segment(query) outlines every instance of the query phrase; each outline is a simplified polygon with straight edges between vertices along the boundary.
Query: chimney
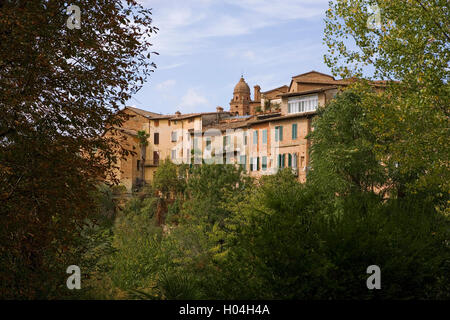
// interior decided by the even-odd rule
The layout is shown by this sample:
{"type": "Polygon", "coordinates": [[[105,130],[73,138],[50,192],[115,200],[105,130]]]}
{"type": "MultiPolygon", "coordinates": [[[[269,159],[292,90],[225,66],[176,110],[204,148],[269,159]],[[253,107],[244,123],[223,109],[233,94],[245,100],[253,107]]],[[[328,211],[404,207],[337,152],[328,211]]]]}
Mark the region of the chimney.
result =
{"type": "Polygon", "coordinates": [[[219,112],[217,113],[222,112],[224,111],[223,107],[219,106],[216,107],[216,112],[219,112]]]}
{"type": "Polygon", "coordinates": [[[254,88],[254,101],[258,102],[262,101],[261,100],[260,86],[259,85],[255,85],[254,88]]]}
{"type": "Polygon", "coordinates": [[[181,116],[181,112],[180,111],[176,111],[175,114],[177,117],[181,116]]]}

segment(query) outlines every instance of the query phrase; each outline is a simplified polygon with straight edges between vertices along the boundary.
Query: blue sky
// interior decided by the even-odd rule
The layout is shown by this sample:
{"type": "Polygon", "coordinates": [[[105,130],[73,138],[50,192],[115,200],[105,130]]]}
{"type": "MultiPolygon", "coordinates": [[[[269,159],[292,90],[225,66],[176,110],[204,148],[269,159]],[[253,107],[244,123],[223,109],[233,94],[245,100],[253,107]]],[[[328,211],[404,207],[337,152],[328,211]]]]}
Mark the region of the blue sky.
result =
{"type": "Polygon", "coordinates": [[[330,73],[323,60],[323,56],[326,52],[326,47],[323,43],[323,35],[325,12],[328,7],[328,0],[161,0],[139,0],[146,8],[153,8],[154,23],[160,30],[153,40],[153,50],[161,54],[152,58],[158,67],[141,90],[129,101],[129,105],[155,112],[166,114],[179,110],[183,113],[215,111],[216,106],[222,106],[228,110],[233,88],[238,81],[242,73],[253,92],[253,86],[259,84],[263,92],[289,83],[292,76],[313,70],[330,73]]]}

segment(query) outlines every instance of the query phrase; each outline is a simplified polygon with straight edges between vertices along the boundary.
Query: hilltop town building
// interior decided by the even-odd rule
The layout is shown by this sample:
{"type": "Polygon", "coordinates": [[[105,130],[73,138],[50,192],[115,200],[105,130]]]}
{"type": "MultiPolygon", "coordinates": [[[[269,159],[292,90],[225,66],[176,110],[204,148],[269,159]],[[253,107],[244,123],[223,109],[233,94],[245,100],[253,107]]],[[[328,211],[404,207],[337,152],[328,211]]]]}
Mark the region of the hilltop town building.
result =
{"type": "Polygon", "coordinates": [[[217,107],[215,112],[184,114],[177,112],[171,115],[162,115],[131,107],[127,107],[122,111],[133,116],[122,125],[121,131],[127,139],[127,144],[136,154],[120,160],[118,172],[120,181],[130,190],[143,182],[150,183],[161,159],[169,159],[176,163],[207,162],[232,163],[242,166],[250,176],[256,177],[274,173],[280,168],[290,167],[301,182],[305,181],[308,168],[310,143],[306,137],[313,129],[311,124],[318,107],[326,104],[335,96],[339,88],[348,84],[347,80],[335,80],[332,76],[312,71],[292,77],[289,85],[262,92],[258,85],[254,86],[253,101],[251,97],[250,88],[242,76],[234,89],[229,111],[224,111],[223,107],[217,107]],[[143,130],[150,135],[145,152],[144,172],[142,172],[142,157],[136,132],[143,130]]]}

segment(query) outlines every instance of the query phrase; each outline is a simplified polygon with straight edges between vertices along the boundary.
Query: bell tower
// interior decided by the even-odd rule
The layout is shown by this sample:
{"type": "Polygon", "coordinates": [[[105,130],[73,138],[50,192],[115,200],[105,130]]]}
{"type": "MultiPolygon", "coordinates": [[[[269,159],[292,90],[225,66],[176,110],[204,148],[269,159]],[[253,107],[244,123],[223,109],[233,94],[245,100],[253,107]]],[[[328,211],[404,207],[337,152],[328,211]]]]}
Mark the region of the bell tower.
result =
{"type": "Polygon", "coordinates": [[[240,79],[235,87],[233,93],[233,97],[230,103],[230,112],[235,115],[239,115],[242,116],[250,114],[250,101],[251,103],[250,94],[250,89],[248,85],[244,79],[242,75],[240,79]]]}

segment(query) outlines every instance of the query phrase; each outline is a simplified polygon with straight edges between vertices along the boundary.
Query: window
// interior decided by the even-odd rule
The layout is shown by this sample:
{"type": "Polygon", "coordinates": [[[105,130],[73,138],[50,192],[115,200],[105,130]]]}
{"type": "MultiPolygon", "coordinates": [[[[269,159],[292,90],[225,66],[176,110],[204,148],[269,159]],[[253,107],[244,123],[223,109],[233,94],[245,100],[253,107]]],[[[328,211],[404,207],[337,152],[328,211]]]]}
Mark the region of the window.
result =
{"type": "Polygon", "coordinates": [[[253,133],[253,144],[256,145],[257,145],[258,141],[258,132],[256,129],[253,133]]]}
{"type": "Polygon", "coordinates": [[[160,164],[159,163],[159,153],[156,151],[154,151],[153,154],[153,163],[156,165],[160,164]]]}
{"type": "Polygon", "coordinates": [[[259,157],[251,157],[250,160],[250,171],[255,171],[259,170],[259,157]]]}
{"type": "Polygon", "coordinates": [[[224,147],[228,146],[229,142],[230,141],[229,136],[223,136],[223,147],[226,148],[224,147]]]}
{"type": "Polygon", "coordinates": [[[259,169],[259,157],[254,157],[253,160],[253,171],[258,171],[259,169]]]}
{"type": "Polygon", "coordinates": [[[244,155],[242,156],[240,156],[240,164],[241,166],[245,171],[246,167],[246,156],[244,155]]]}
{"type": "Polygon", "coordinates": [[[292,124],[292,138],[293,140],[297,139],[297,124],[292,124]]]}
{"type": "Polygon", "coordinates": [[[263,144],[267,144],[267,129],[264,129],[262,132],[262,142],[263,144]]]}
{"type": "Polygon", "coordinates": [[[157,127],[159,126],[159,120],[154,120],[154,126],[157,127]]]}
{"type": "Polygon", "coordinates": [[[194,122],[194,118],[189,118],[188,121],[188,123],[190,123],[194,122]]]}
{"type": "Polygon", "coordinates": [[[137,160],[137,171],[141,170],[140,169],[140,160],[137,160]]]}
{"type": "Polygon", "coordinates": [[[174,150],[171,150],[171,158],[172,160],[176,160],[177,156],[176,158],[176,149],[172,149],[174,150]]]}
{"type": "Polygon", "coordinates": [[[242,134],[244,135],[244,145],[247,145],[247,134],[246,133],[242,134]]]}
{"type": "Polygon", "coordinates": [[[294,153],[292,157],[292,166],[293,168],[297,168],[298,157],[296,153],[294,153]]]}
{"type": "Polygon", "coordinates": [[[279,154],[278,157],[278,162],[277,164],[278,168],[284,168],[285,166],[285,158],[286,160],[285,154],[279,154]]]}
{"type": "Polygon", "coordinates": [[[264,156],[262,158],[262,170],[265,171],[266,171],[267,167],[267,158],[268,157],[264,156]]]}
{"type": "Polygon", "coordinates": [[[296,113],[309,112],[317,110],[318,104],[318,95],[309,95],[311,96],[298,97],[292,98],[288,100],[288,113],[296,113]]]}
{"type": "Polygon", "coordinates": [[[171,140],[172,142],[176,142],[177,140],[177,133],[176,131],[172,131],[171,136],[171,140]]]}
{"type": "Polygon", "coordinates": [[[157,144],[155,145],[159,144],[159,133],[154,133],[154,144],[157,144]]]}
{"type": "Polygon", "coordinates": [[[206,150],[209,150],[207,151],[211,150],[211,138],[208,137],[206,140],[206,150]]]}
{"type": "Polygon", "coordinates": [[[281,126],[276,126],[275,129],[275,140],[276,142],[281,141],[282,141],[283,137],[283,127],[281,126]]]}
{"type": "Polygon", "coordinates": [[[290,154],[288,154],[288,167],[291,168],[292,166],[292,155],[290,154]]]}

